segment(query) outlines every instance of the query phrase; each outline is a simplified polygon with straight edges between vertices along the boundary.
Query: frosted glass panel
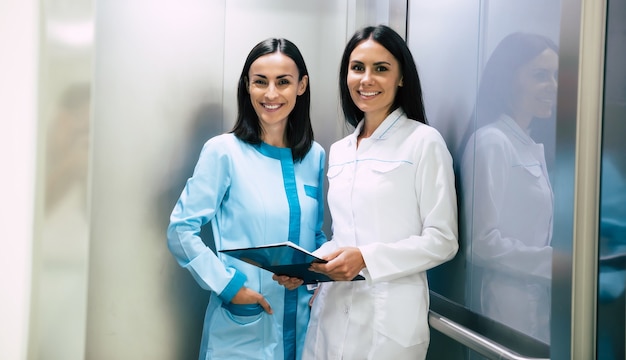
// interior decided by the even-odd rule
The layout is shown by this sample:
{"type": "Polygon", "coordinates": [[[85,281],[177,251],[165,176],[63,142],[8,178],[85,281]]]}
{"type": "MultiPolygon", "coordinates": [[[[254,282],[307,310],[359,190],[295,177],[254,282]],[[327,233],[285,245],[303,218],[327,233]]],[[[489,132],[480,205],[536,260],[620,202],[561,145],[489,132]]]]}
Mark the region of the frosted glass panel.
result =
{"type": "Polygon", "coordinates": [[[34,245],[33,268],[33,288],[31,324],[29,342],[29,359],[80,359],[84,357],[87,307],[88,250],[89,246],[88,177],[90,152],[92,60],[94,26],[93,24],[93,0],[46,0],[41,2],[42,10],[42,36],[40,42],[39,101],[40,129],[39,170],[38,205],[37,228],[34,245]]]}

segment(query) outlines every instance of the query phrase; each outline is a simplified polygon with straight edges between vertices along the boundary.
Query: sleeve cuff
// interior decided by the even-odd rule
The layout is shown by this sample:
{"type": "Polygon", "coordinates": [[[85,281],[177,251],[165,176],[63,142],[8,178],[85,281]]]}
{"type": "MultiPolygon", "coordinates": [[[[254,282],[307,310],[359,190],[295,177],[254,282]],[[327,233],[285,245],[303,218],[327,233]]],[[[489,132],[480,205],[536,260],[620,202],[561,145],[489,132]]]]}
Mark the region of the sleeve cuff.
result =
{"type": "Polygon", "coordinates": [[[228,284],[221,293],[218,297],[225,303],[229,303],[232,299],[243,286],[247,279],[247,278],[243,273],[236,270],[234,275],[228,284]]]}

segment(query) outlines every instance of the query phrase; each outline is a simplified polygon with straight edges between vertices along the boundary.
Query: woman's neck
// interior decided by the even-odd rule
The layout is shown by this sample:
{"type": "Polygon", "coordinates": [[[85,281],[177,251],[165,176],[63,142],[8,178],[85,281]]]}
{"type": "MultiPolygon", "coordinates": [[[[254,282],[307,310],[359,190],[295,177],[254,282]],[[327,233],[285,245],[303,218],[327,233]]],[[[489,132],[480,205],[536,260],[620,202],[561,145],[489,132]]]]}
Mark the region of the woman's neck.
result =
{"type": "Polygon", "coordinates": [[[527,131],[533,118],[532,115],[523,113],[513,113],[509,114],[506,114],[510,117],[517,123],[519,127],[525,131],[527,131]]]}
{"type": "Polygon", "coordinates": [[[272,146],[279,147],[284,147],[282,148],[288,147],[284,125],[283,127],[262,128],[261,140],[267,144],[272,146]]]}
{"type": "Polygon", "coordinates": [[[377,116],[375,115],[367,115],[367,113],[364,117],[364,123],[358,138],[367,138],[371,136],[385,119],[387,116],[386,114],[382,114],[377,116]]]}

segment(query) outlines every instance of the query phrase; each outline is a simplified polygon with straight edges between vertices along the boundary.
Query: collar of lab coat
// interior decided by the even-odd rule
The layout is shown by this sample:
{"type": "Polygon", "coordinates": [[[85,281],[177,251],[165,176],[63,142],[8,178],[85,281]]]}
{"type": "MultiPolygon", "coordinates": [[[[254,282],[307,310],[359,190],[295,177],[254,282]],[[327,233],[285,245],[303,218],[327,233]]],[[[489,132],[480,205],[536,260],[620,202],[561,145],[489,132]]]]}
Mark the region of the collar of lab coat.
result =
{"type": "Polygon", "coordinates": [[[504,127],[508,128],[510,132],[524,144],[528,145],[531,144],[535,144],[535,142],[524,129],[522,129],[516,121],[508,115],[502,114],[496,122],[496,124],[499,122],[503,124],[504,127]]]}
{"type": "MultiPolygon", "coordinates": [[[[388,115],[372,134],[369,139],[383,140],[392,134],[394,126],[399,123],[400,120],[406,117],[404,110],[402,108],[398,108],[388,115]]],[[[364,124],[364,119],[362,119],[357,125],[354,132],[349,136],[350,145],[355,144],[364,124]]]]}

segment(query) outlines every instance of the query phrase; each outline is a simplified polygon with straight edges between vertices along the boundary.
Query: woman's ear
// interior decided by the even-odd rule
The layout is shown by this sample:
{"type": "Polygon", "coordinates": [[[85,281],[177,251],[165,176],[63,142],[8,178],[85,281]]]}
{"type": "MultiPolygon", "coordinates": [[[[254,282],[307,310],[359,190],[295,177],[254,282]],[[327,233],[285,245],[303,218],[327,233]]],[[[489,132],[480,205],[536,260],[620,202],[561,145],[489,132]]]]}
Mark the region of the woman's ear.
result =
{"type": "Polygon", "coordinates": [[[303,94],[306,90],[308,85],[308,75],[304,75],[298,84],[298,88],[297,95],[299,96],[303,94]]]}
{"type": "Polygon", "coordinates": [[[401,78],[398,85],[400,87],[404,86],[403,85],[403,78],[401,78]]]}
{"type": "Polygon", "coordinates": [[[247,76],[245,76],[243,80],[245,84],[246,92],[249,93],[249,80],[247,76]]]}

